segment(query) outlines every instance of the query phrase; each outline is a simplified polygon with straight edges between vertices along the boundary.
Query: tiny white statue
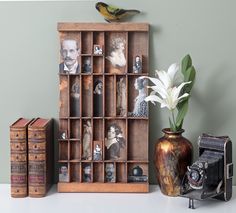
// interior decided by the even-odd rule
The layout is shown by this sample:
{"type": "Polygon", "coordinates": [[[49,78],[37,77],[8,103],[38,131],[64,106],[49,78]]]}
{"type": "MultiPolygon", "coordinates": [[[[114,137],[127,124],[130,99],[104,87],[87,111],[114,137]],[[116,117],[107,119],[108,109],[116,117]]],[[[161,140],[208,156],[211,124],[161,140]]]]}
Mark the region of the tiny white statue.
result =
{"type": "Polygon", "coordinates": [[[124,78],[121,78],[119,82],[117,82],[117,109],[118,115],[122,116],[126,116],[126,105],[127,107],[126,102],[126,83],[124,78]]]}
{"type": "Polygon", "coordinates": [[[96,144],[96,147],[95,147],[93,155],[94,155],[94,160],[98,160],[96,161],[102,160],[102,150],[100,146],[98,145],[100,144],[96,144]]]}
{"type": "Polygon", "coordinates": [[[82,158],[86,160],[92,160],[91,150],[92,134],[92,128],[90,120],[89,122],[88,120],[86,124],[84,124],[83,141],[83,154],[82,158]]]}

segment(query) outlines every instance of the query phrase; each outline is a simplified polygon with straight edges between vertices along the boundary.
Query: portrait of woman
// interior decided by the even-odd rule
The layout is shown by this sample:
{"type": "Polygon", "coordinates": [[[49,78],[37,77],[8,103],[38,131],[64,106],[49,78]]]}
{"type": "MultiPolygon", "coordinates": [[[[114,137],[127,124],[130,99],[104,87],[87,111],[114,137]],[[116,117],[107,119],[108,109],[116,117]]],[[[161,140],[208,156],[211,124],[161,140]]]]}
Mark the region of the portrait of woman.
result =
{"type": "Polygon", "coordinates": [[[72,85],[71,90],[71,116],[74,117],[79,117],[80,115],[80,88],[79,79],[76,79],[75,83],[72,85]]]}
{"type": "Polygon", "coordinates": [[[145,99],[147,95],[145,87],[146,87],[147,83],[148,83],[146,79],[142,79],[138,78],[135,81],[134,86],[137,91],[138,89],[138,94],[134,101],[134,108],[132,112],[129,112],[129,116],[138,117],[147,117],[148,115],[148,105],[146,101],[143,99],[145,99]]]}
{"type": "Polygon", "coordinates": [[[126,60],[124,50],[125,52],[125,40],[123,38],[117,37],[119,38],[114,38],[111,43],[112,50],[111,51],[110,55],[106,57],[111,63],[114,67],[118,68],[121,67],[125,67],[126,65],[126,60]]]}
{"type": "Polygon", "coordinates": [[[121,129],[117,124],[113,123],[108,127],[107,134],[107,138],[105,139],[106,153],[106,159],[112,160],[119,159],[120,155],[120,152],[121,148],[125,148],[125,138],[123,137],[123,133],[121,129]]]}
{"type": "Polygon", "coordinates": [[[94,115],[95,117],[99,117],[102,116],[103,108],[103,84],[101,80],[97,80],[94,85],[94,89],[93,93],[94,97],[93,106],[94,104],[94,115]]]}

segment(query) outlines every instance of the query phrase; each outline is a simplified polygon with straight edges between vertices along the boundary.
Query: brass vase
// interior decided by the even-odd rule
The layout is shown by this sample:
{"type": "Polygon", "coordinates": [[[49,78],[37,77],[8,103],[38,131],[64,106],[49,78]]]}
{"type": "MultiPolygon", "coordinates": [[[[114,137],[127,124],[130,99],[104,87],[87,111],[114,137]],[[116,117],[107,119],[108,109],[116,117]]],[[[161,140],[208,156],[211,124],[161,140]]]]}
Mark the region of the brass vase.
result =
{"type": "Polygon", "coordinates": [[[189,140],[188,140],[182,136],[183,130],[177,132],[173,132],[168,128],[161,130],[164,132],[164,136],[157,141],[155,148],[155,159],[154,161],[157,172],[157,177],[160,188],[162,193],[169,196],[176,196],[180,195],[180,188],[183,177],[187,170],[187,166],[191,164],[192,158],[192,145],[189,140]]]}

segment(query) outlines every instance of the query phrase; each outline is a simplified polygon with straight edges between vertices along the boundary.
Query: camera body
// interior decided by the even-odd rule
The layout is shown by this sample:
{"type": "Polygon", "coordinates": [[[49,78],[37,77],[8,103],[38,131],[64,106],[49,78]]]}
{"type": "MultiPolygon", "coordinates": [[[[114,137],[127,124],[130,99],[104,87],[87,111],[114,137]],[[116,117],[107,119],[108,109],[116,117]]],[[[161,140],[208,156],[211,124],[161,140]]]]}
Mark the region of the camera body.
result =
{"type": "Polygon", "coordinates": [[[181,196],[189,198],[193,201],[194,199],[199,200],[203,200],[212,197],[217,199],[227,201],[231,199],[232,193],[232,179],[233,175],[232,152],[232,143],[228,136],[222,136],[218,137],[206,134],[202,134],[198,140],[199,152],[199,156],[198,160],[188,167],[188,169],[183,179],[182,183],[181,196]]]}

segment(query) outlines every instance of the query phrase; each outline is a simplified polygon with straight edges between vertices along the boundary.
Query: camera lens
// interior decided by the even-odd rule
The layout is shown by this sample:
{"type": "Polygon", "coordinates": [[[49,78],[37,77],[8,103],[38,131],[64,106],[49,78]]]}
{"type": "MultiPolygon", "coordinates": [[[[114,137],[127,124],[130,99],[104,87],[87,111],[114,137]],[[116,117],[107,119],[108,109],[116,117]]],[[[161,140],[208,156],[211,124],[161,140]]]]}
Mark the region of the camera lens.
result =
{"type": "Polygon", "coordinates": [[[200,178],[200,175],[198,171],[194,170],[193,169],[189,175],[191,179],[197,182],[200,178]]]}

